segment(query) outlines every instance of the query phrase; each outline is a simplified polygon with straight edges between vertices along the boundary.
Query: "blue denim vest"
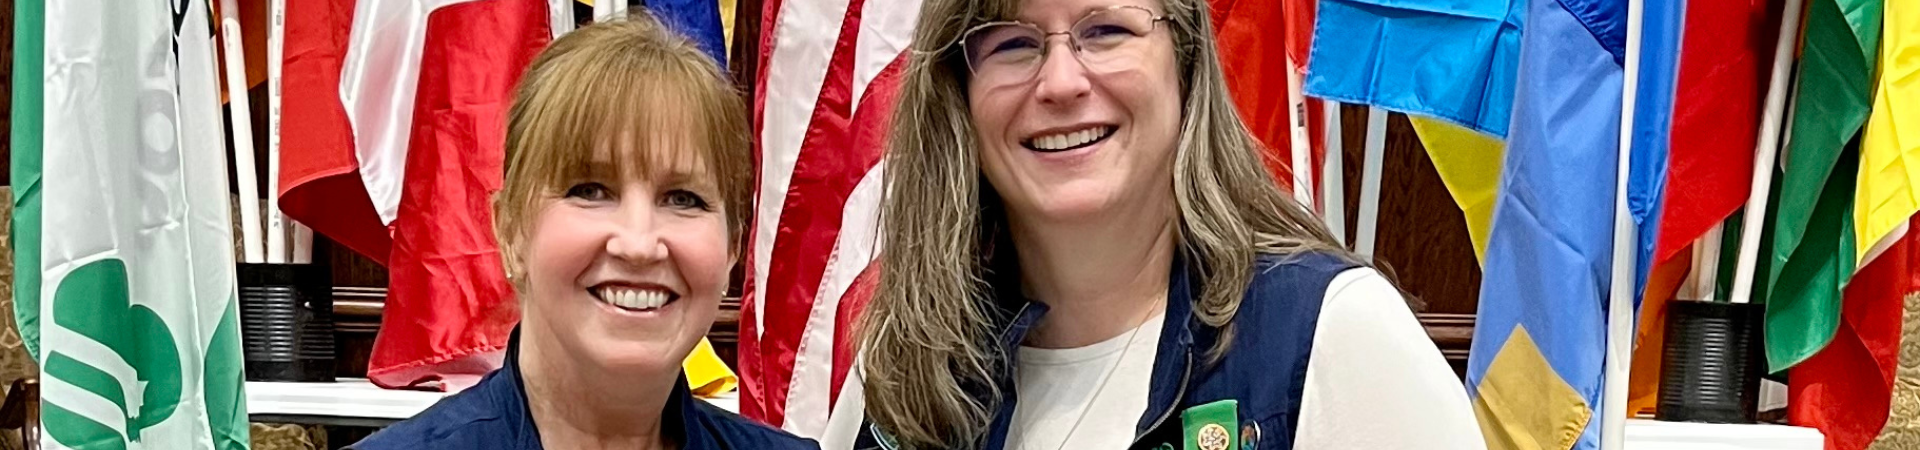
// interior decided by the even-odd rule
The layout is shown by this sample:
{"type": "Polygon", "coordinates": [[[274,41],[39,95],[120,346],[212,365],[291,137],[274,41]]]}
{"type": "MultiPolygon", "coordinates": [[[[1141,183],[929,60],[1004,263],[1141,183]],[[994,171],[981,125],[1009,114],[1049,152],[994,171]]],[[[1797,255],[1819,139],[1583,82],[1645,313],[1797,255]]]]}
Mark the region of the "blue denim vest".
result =
{"type": "MultiPolygon", "coordinates": [[[[1220,330],[1204,324],[1193,314],[1195,268],[1178,257],[1172,267],[1164,327],[1157,346],[1146,412],[1139,418],[1132,450],[1183,449],[1182,410],[1223,400],[1237,400],[1240,450],[1286,450],[1292,447],[1315,329],[1327,288],[1335,275],[1358,265],[1326,253],[1306,253],[1287,256],[1261,255],[1256,262],[1253,276],[1235,316],[1231,346],[1210,363],[1208,353],[1220,338],[1220,330]]],[[[1047,313],[1047,306],[1018,296],[1017,272],[994,277],[1000,308],[1006,318],[999,344],[1009,359],[1014,357],[1029,330],[1047,313]]],[[[994,381],[1002,394],[999,399],[986,398],[985,389],[975,390],[980,400],[994,408],[995,414],[979,448],[989,450],[1004,449],[1018,395],[1010,368],[997,374],[994,381]]],[[[855,449],[893,449],[884,430],[864,423],[855,449]]]]}

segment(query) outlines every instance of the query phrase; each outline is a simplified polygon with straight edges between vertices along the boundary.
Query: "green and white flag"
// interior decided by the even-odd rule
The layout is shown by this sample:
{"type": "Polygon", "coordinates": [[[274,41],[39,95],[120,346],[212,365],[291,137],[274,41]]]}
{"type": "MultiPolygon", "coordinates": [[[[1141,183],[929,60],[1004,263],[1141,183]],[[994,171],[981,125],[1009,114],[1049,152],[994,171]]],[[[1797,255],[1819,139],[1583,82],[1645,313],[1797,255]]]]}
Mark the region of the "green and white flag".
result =
{"type": "Polygon", "coordinates": [[[207,0],[17,0],[12,137],[12,166],[17,315],[23,337],[41,365],[43,447],[54,449],[244,449],[248,439],[225,154],[207,0]]]}

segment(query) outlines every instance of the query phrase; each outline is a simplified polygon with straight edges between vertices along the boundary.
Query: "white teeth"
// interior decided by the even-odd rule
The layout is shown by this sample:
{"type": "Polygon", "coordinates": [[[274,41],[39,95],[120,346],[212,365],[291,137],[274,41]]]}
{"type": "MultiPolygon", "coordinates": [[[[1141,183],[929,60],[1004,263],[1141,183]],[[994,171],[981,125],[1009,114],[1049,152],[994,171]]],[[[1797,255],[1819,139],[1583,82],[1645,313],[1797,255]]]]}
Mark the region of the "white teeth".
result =
{"type": "Polygon", "coordinates": [[[665,292],[656,290],[639,290],[621,287],[598,288],[599,299],[605,302],[622,308],[640,310],[654,309],[663,306],[669,298],[669,294],[665,292]]]}
{"type": "Polygon", "coordinates": [[[1088,144],[1100,138],[1107,133],[1110,128],[1106,127],[1097,127],[1066,133],[1041,136],[1032,139],[1030,145],[1037,149],[1044,150],[1058,150],[1076,147],[1088,144]]]}

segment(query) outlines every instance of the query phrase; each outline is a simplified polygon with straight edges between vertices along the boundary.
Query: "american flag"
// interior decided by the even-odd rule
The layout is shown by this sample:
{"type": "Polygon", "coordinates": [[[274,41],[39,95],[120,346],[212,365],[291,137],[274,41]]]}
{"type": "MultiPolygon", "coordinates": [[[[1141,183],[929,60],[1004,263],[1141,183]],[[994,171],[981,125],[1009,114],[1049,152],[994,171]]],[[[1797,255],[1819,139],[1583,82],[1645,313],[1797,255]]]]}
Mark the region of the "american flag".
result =
{"type": "Polygon", "coordinates": [[[757,182],[752,230],[748,237],[739,366],[742,376],[741,413],[803,436],[817,437],[825,431],[826,420],[854,358],[852,326],[876,282],[880,201],[883,196],[881,157],[893,103],[920,5],[920,0],[767,0],[764,4],[754,110],[757,182]]]}

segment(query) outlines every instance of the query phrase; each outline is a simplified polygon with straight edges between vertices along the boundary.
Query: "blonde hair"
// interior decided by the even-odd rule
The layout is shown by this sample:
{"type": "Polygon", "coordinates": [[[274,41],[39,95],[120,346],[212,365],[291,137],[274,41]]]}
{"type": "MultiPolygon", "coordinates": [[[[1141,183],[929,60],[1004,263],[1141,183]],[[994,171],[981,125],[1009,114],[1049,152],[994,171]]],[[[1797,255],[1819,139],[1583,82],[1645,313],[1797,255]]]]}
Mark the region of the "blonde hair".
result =
{"type": "MultiPolygon", "coordinates": [[[[1009,254],[1006,217],[997,194],[979,171],[977,138],[964,90],[968,71],[955,43],[971,25],[1017,16],[1021,0],[928,0],[922,5],[892,127],[885,179],[887,197],[882,211],[886,246],[879,286],[860,323],[867,417],[906,447],[941,447],[980,440],[1001,396],[995,382],[1007,363],[998,342],[993,280],[1007,277],[1009,254]],[[968,389],[984,389],[984,398],[969,394],[968,389]]],[[[1205,0],[1163,0],[1176,48],[1184,103],[1172,184],[1178,211],[1178,247],[1200,292],[1193,300],[1193,312],[1204,324],[1221,329],[1221,338],[1208,353],[1212,362],[1231,344],[1232,322],[1260,254],[1287,255],[1318,250],[1358,261],[1336,243],[1316,218],[1282,191],[1261,164],[1261,147],[1237,114],[1224,80],[1205,0]]]]}
{"type": "Polygon", "coordinates": [[[751,152],[744,98],[727,80],[717,63],[691,42],[642,12],[628,17],[582,27],[560,37],[538,55],[520,81],[508,115],[504,183],[493,199],[495,233],[509,277],[517,289],[525,289],[524,245],[541,200],[560,196],[572,182],[613,170],[631,174],[646,173],[656,165],[705,163],[698,169],[713,177],[726,213],[732,252],[736,255],[747,216],[751,177],[751,152]],[[661,144],[659,133],[684,133],[693,149],[644,148],[629,152],[614,151],[612,169],[593,160],[597,149],[627,138],[637,147],[661,144]]]}

